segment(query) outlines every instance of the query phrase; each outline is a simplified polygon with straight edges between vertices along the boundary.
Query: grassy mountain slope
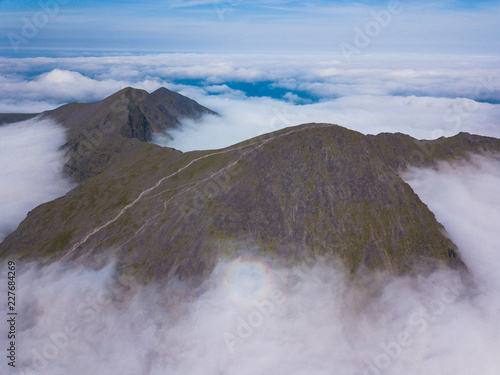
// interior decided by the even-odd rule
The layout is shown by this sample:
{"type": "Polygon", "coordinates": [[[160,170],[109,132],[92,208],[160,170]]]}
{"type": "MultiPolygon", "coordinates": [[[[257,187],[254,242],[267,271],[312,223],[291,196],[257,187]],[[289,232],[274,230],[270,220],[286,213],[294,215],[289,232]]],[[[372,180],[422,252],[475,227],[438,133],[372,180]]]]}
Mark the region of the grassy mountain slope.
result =
{"type": "Polygon", "coordinates": [[[421,265],[432,266],[442,263],[454,268],[464,266],[453,243],[443,233],[443,228],[410,187],[397,174],[408,165],[431,165],[437,161],[466,157],[468,152],[500,151],[500,140],[461,133],[455,137],[439,139],[435,141],[419,141],[401,134],[386,134],[367,136],[332,124],[307,124],[260,136],[222,150],[184,153],[134,140],[118,160],[112,160],[100,174],[86,180],[65,196],[37,207],[0,246],[0,256],[25,260],[42,259],[49,261],[61,259],[88,262],[108,256],[117,257],[122,265],[138,271],[146,278],[161,277],[174,273],[186,278],[202,276],[209,273],[220,255],[248,249],[292,262],[315,255],[330,255],[340,257],[349,269],[385,269],[397,274],[413,272],[421,265]]]}

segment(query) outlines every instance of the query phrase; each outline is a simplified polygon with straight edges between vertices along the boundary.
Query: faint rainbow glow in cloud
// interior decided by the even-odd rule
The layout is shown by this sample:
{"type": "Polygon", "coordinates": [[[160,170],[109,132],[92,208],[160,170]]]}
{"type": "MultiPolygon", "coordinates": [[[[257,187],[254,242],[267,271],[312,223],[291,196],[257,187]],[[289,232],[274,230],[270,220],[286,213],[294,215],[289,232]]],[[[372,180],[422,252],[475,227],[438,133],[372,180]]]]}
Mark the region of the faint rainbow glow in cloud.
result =
{"type": "Polygon", "coordinates": [[[255,302],[268,299],[273,289],[275,283],[273,273],[268,263],[258,257],[244,256],[235,259],[226,264],[223,274],[223,284],[228,298],[236,305],[243,307],[252,306],[255,302]]]}

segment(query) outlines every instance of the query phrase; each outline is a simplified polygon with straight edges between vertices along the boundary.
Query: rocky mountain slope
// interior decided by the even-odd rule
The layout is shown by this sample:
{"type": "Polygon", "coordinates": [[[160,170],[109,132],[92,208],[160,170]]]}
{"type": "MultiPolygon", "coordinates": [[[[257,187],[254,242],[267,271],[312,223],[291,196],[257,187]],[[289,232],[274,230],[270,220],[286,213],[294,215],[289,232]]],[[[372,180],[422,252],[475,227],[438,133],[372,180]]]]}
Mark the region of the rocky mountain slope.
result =
{"type": "MultiPolygon", "coordinates": [[[[164,100],[157,97],[147,103],[129,99],[125,123],[120,122],[104,107],[93,110],[92,124],[110,121],[116,123],[117,132],[104,136],[99,147],[91,148],[92,157],[80,159],[80,163],[101,158],[101,150],[115,144],[115,138],[132,140],[102,167],[99,173],[87,178],[68,194],[31,211],[16,231],[8,236],[0,246],[0,257],[30,260],[92,262],[114,257],[122,267],[136,271],[146,279],[176,274],[183,278],[202,277],[210,273],[220,256],[245,251],[265,254],[285,262],[296,262],[316,255],[339,257],[349,270],[384,269],[396,274],[405,274],[442,264],[455,268],[464,268],[456,247],[444,234],[444,229],[427,207],[400,177],[399,172],[410,166],[430,166],[438,161],[467,158],[468,153],[500,152],[500,140],[462,133],[454,137],[422,142],[403,134],[364,135],[333,124],[306,124],[267,134],[221,150],[185,153],[143,142],[148,136],[147,129],[156,117],[165,107],[164,100]]],[[[53,112],[53,116],[64,123],[79,119],[79,113],[63,107],[53,112]]],[[[79,128],[70,130],[69,140],[77,139],[89,123],[82,121],[79,128]]],[[[174,103],[177,113],[190,115],[174,103]]],[[[170,117],[166,114],[161,119],[162,124],[170,117]]],[[[123,91],[120,95],[128,96],[131,92],[123,91]]],[[[72,105],[75,111],[81,110],[78,105],[72,105]]]]}
{"type": "Polygon", "coordinates": [[[128,152],[136,143],[151,141],[153,133],[158,133],[175,128],[179,125],[182,118],[198,119],[207,114],[217,115],[216,113],[189,98],[164,88],[160,88],[150,94],[145,91],[128,87],[98,102],[90,103],[70,103],[49,111],[38,114],[0,114],[0,123],[20,121],[31,118],[37,115],[54,119],[67,129],[67,143],[62,147],[68,152],[68,161],[65,167],[65,172],[78,182],[99,174],[114,156],[128,152]]]}

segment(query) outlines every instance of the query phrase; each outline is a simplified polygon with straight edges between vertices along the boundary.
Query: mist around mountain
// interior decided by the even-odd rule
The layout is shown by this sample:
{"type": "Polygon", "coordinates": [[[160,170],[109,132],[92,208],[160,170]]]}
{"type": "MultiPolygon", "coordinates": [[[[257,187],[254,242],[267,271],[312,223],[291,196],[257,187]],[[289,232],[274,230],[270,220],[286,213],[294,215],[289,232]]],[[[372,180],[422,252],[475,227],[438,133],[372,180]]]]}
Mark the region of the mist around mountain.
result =
{"type": "MultiPolygon", "coordinates": [[[[355,374],[445,373],[469,374],[471,369],[493,375],[497,373],[499,285],[496,270],[495,205],[488,205],[497,197],[499,139],[462,133],[429,141],[398,133],[366,135],[331,123],[311,123],[285,128],[218,150],[183,152],[151,143],[155,134],[165,134],[178,127],[181,119],[217,114],[178,95],[175,104],[165,105],[169,92],[156,101],[137,89],[126,89],[98,103],[70,104],[38,116],[49,128],[55,118],[66,130],[66,140],[58,153],[66,154],[64,174],[74,182],[65,195],[36,207],[0,245],[0,260],[16,260],[22,277],[20,309],[23,313],[19,369],[27,374],[96,373],[252,374],[257,373],[329,374],[335,370],[355,374]],[[168,117],[178,119],[166,126],[168,117]],[[85,115],[86,121],[73,121],[85,115]]],[[[59,143],[63,132],[48,133],[59,143]]],[[[24,125],[30,133],[37,127],[24,125]]]]}
{"type": "Polygon", "coordinates": [[[12,265],[15,261],[15,326],[11,322],[7,295],[0,305],[0,347],[3,351],[0,374],[29,375],[447,375],[500,375],[500,154],[497,146],[500,138],[500,2],[489,0],[439,1],[267,1],[217,0],[123,1],[1,1],[0,112],[0,296],[13,292],[12,265]],[[14,327],[16,343],[8,336],[14,327]]]}
{"type": "Polygon", "coordinates": [[[207,278],[222,256],[239,254],[240,249],[270,256],[291,265],[318,256],[338,258],[350,272],[366,269],[388,271],[395,275],[409,274],[446,265],[452,268],[466,269],[457,249],[433,214],[398,174],[411,166],[434,166],[438,161],[467,159],[470,153],[490,153],[499,151],[500,140],[463,133],[453,137],[421,142],[405,134],[364,135],[333,124],[306,124],[270,133],[221,150],[186,152],[150,144],[154,134],[176,128],[181,118],[195,118],[216,113],[187,98],[166,89],[159,89],[153,93],[127,88],[99,102],[86,104],[72,103],[42,114],[40,118],[53,118],[67,129],[67,141],[62,148],[68,154],[65,172],[80,184],[64,196],[36,208],[0,246],[2,257],[14,257],[23,261],[42,260],[51,262],[64,259],[90,264],[116,259],[123,269],[133,270],[147,279],[176,275],[182,278],[207,278]]]}

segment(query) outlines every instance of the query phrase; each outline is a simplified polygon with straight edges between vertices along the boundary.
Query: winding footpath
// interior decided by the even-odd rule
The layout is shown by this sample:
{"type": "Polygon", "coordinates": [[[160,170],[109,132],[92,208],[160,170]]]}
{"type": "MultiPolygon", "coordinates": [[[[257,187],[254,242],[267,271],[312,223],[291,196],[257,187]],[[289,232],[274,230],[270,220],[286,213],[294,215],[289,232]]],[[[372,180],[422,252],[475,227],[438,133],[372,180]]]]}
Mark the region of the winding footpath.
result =
{"type": "MultiPolygon", "coordinates": [[[[258,145],[253,149],[258,149],[271,141],[297,132],[306,131],[317,128],[324,128],[334,126],[333,124],[315,124],[313,125],[292,130],[283,134],[278,135],[244,145],[234,148],[230,148],[208,154],[192,160],[184,166],[169,175],[162,178],[153,186],[143,190],[135,200],[123,207],[117,215],[105,223],[95,228],[86,235],[71,248],[60,260],[64,260],[66,258],[89,240],[93,236],[110,225],[118,220],[126,211],[134,206],[148,194],[156,189],[165,181],[175,176],[188,168],[193,164],[199,161],[212,156],[236,151],[258,145]]],[[[247,151],[238,159],[227,166],[213,173],[207,177],[197,182],[195,186],[202,182],[207,180],[238,162],[251,151],[247,151]]]]}

